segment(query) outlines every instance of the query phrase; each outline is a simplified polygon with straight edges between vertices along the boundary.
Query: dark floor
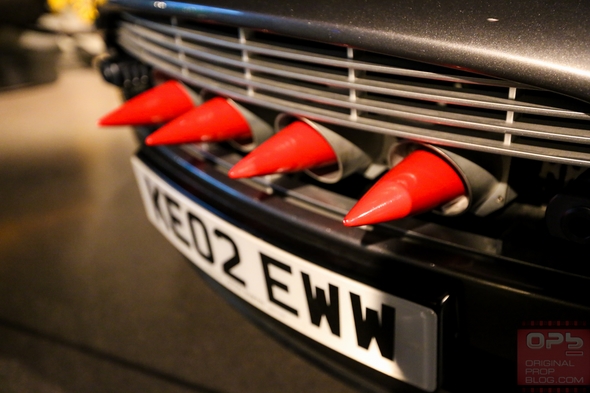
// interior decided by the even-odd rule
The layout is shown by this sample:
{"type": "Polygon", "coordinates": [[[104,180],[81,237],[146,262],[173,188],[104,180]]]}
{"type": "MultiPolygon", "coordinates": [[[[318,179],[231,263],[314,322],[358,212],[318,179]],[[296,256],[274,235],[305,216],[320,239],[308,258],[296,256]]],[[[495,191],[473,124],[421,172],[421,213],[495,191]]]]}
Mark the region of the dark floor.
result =
{"type": "Polygon", "coordinates": [[[94,124],[97,118],[118,104],[118,92],[101,81],[94,70],[74,67],[62,72],[57,82],[23,89],[0,92],[0,393],[59,392],[349,392],[349,388],[285,349],[248,322],[209,289],[190,266],[148,222],[144,215],[129,163],[136,144],[128,129],[97,129],[94,124]]]}

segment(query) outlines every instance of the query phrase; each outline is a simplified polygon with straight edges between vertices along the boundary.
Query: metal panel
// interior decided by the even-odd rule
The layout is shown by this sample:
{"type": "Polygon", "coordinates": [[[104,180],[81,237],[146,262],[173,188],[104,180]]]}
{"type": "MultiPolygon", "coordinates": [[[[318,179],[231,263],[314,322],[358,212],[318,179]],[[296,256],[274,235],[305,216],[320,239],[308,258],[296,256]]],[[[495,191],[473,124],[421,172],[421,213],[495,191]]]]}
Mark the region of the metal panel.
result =
{"type": "Polygon", "coordinates": [[[449,69],[448,73],[430,72],[428,65],[410,63],[410,67],[398,67],[404,60],[353,49],[271,35],[238,28],[219,29],[214,26],[184,22],[172,17],[167,24],[126,14],[119,31],[119,43],[142,60],[191,84],[235,99],[333,124],[420,141],[507,155],[586,166],[590,163],[590,117],[579,109],[585,107],[570,99],[550,92],[533,89],[526,86],[449,69]],[[535,96],[531,101],[527,95],[535,96]]]}

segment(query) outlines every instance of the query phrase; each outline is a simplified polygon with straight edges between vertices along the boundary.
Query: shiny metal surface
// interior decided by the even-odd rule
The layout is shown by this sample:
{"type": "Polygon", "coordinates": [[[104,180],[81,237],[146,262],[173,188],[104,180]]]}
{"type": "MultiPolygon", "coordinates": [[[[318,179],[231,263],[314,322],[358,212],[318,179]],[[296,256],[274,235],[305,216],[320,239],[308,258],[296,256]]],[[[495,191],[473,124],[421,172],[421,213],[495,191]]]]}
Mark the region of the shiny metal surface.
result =
{"type": "Polygon", "coordinates": [[[335,46],[320,46],[310,41],[297,41],[235,28],[217,29],[180,20],[175,17],[157,21],[126,15],[119,32],[119,42],[126,49],[140,59],[192,85],[281,112],[286,112],[333,124],[425,142],[527,158],[586,166],[590,165],[590,151],[585,145],[590,144],[590,117],[580,109],[586,107],[581,103],[563,103],[564,97],[518,84],[507,85],[505,81],[429,67],[423,64],[410,64],[406,69],[396,65],[401,59],[335,46]]]}
{"type": "Polygon", "coordinates": [[[244,319],[207,286],[195,271],[146,220],[128,158],[137,146],[130,129],[96,129],[96,119],[120,103],[117,90],[103,82],[95,70],[75,68],[62,73],[55,84],[0,93],[0,301],[0,391],[9,393],[130,392],[352,392],[350,388],[323,373],[284,348],[244,319]]]}

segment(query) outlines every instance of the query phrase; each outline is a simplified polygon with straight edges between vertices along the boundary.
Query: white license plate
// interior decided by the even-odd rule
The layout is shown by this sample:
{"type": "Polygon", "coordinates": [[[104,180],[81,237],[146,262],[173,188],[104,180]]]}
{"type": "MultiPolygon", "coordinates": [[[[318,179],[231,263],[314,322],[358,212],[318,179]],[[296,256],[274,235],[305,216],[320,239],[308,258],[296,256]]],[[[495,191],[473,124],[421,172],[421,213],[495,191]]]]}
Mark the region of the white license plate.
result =
{"type": "Polygon", "coordinates": [[[428,391],[434,391],[437,385],[437,315],[433,310],[376,289],[316,265],[284,251],[238,228],[213,214],[168,184],[134,156],[132,162],[147,214],[150,220],[174,246],[204,272],[232,292],[268,315],[317,342],[369,367],[389,376],[428,391]]]}

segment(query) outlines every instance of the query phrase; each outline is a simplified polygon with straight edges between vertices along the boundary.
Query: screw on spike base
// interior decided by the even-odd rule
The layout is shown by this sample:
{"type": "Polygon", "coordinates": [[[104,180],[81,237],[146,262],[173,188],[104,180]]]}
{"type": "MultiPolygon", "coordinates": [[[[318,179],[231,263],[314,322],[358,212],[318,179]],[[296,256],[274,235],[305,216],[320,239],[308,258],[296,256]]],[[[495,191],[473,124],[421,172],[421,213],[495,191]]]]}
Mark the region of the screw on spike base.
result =
{"type": "Polygon", "coordinates": [[[220,97],[216,97],[199,106],[192,109],[168,123],[147,137],[146,142],[147,146],[174,144],[206,142],[218,142],[233,139],[238,139],[249,138],[252,134],[248,122],[240,112],[228,103],[226,99],[220,97]]]}
{"type": "Polygon", "coordinates": [[[416,150],[382,177],[357,203],[346,216],[343,221],[345,226],[358,226],[375,224],[398,219],[414,214],[421,213],[437,207],[465,194],[466,190],[461,177],[450,164],[436,154],[423,150],[416,150]]]}
{"type": "Polygon", "coordinates": [[[134,97],[123,104],[118,108],[100,119],[98,123],[101,126],[128,126],[151,125],[158,124],[169,121],[186,112],[195,106],[195,102],[192,97],[187,88],[179,82],[171,80],[144,92],[134,97]]]}
{"type": "Polygon", "coordinates": [[[315,130],[309,125],[301,121],[295,121],[274,135],[237,163],[228,173],[229,177],[233,179],[260,176],[275,173],[281,173],[301,171],[309,168],[323,166],[335,163],[337,159],[335,152],[327,141],[315,130]]]}

